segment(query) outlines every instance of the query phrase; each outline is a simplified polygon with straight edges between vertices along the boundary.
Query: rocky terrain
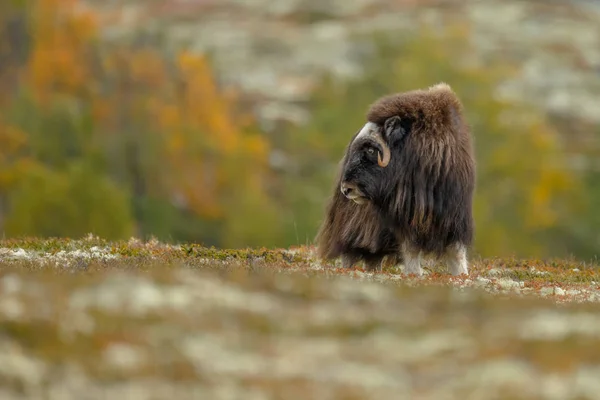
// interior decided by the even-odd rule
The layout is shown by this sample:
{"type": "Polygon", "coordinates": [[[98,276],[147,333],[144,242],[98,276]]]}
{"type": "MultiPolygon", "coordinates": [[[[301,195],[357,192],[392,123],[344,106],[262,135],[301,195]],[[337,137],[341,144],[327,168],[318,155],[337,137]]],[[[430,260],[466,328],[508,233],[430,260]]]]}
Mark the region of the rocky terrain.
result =
{"type": "Polygon", "coordinates": [[[171,246],[154,241],[107,242],[91,236],[82,240],[25,240],[0,242],[0,395],[2,399],[195,399],[403,399],[600,399],[600,317],[596,311],[600,297],[600,268],[567,260],[472,260],[470,277],[449,277],[440,265],[429,265],[423,278],[402,276],[402,266],[385,268],[382,273],[368,273],[359,267],[343,271],[336,262],[324,264],[314,259],[310,248],[280,249],[217,250],[193,245],[171,246]]]}
{"type": "Polygon", "coordinates": [[[306,98],[321,72],[331,72],[341,77],[360,76],[366,50],[354,38],[359,35],[385,31],[400,35],[410,34],[423,22],[438,26],[459,22],[467,24],[480,57],[497,56],[513,60],[522,67],[521,73],[513,80],[505,82],[499,88],[499,95],[526,100],[541,106],[550,113],[596,124],[600,121],[600,35],[600,5],[595,1],[499,0],[397,0],[393,1],[375,0],[156,0],[150,1],[130,0],[126,2],[86,0],[101,12],[105,19],[104,35],[107,40],[133,38],[139,32],[162,32],[169,46],[213,54],[219,75],[224,82],[235,84],[252,96],[258,112],[268,129],[270,122],[282,119],[300,122],[306,121],[309,115],[299,102],[306,98]]]}

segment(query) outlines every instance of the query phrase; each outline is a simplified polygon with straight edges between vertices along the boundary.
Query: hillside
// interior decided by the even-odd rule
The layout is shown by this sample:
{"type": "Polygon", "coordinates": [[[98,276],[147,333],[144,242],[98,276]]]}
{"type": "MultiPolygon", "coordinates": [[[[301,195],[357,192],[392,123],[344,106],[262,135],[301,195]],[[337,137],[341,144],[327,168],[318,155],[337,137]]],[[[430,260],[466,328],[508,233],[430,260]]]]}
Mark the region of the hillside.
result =
{"type": "Polygon", "coordinates": [[[401,276],[401,269],[389,268],[374,276],[358,268],[348,271],[314,261],[309,248],[279,249],[215,250],[194,245],[170,246],[154,241],[107,242],[91,236],[81,240],[13,240],[0,242],[0,394],[3,399],[159,398],[262,399],[373,399],[377,398],[470,399],[490,398],[587,399],[599,398],[600,344],[597,333],[600,325],[595,303],[600,300],[600,271],[597,266],[568,261],[510,260],[473,260],[469,277],[451,278],[438,266],[430,266],[424,279],[401,276]]]}
{"type": "Polygon", "coordinates": [[[340,77],[359,76],[369,50],[355,36],[387,31],[399,37],[412,33],[422,22],[440,26],[458,22],[468,26],[480,58],[499,57],[515,61],[522,69],[515,79],[504,83],[498,93],[509,98],[526,99],[555,115],[596,123],[600,122],[598,113],[600,85],[600,8],[596,2],[567,0],[561,1],[517,0],[490,1],[470,0],[465,1],[447,0],[394,1],[368,0],[350,2],[342,1],[195,0],[189,1],[168,0],[115,2],[86,0],[103,14],[106,22],[104,31],[107,41],[144,35],[160,35],[170,47],[185,48],[214,55],[220,77],[224,82],[238,85],[257,102],[259,113],[265,121],[284,119],[301,122],[308,116],[300,104],[308,95],[320,73],[331,72],[340,77]]]}

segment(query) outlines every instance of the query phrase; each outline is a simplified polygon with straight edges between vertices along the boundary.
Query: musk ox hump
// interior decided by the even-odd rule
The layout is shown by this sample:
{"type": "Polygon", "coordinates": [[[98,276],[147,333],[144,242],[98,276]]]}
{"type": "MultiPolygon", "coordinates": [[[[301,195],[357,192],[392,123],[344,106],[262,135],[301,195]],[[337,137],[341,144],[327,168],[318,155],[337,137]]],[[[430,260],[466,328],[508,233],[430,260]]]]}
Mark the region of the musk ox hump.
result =
{"type": "Polygon", "coordinates": [[[367,120],[378,125],[382,125],[391,117],[395,116],[412,121],[418,121],[422,128],[432,132],[440,132],[440,127],[465,124],[462,118],[463,105],[448,84],[442,82],[425,89],[420,89],[387,95],[381,97],[371,104],[367,113],[367,120]]]}

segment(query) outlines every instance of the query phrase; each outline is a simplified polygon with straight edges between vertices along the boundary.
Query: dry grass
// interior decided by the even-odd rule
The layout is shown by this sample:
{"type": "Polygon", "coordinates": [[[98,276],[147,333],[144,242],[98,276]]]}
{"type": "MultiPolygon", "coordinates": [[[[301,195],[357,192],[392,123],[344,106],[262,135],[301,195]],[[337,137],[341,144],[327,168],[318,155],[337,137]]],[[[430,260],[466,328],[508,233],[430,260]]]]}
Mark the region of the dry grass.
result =
{"type": "Polygon", "coordinates": [[[600,399],[600,315],[597,311],[600,294],[600,269],[596,266],[565,260],[546,261],[493,259],[472,261],[470,277],[451,278],[441,266],[431,266],[423,278],[401,276],[400,268],[389,267],[379,274],[340,269],[338,264],[322,265],[315,260],[309,248],[282,249],[219,250],[193,246],[169,246],[153,241],[145,243],[137,241],[110,243],[91,237],[81,240],[25,240],[0,242],[0,399],[10,399],[376,399],[600,399]]]}

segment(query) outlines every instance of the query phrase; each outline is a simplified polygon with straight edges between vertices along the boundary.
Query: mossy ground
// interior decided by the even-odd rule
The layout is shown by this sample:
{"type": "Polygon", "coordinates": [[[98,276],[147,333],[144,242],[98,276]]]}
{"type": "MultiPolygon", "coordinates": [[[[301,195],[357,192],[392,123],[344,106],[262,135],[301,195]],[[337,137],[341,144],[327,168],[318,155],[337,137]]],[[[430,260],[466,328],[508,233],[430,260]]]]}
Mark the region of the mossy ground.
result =
{"type": "Polygon", "coordinates": [[[25,239],[0,241],[0,399],[200,398],[221,399],[334,399],[409,398],[430,399],[597,398],[600,391],[600,316],[597,311],[600,294],[600,269],[595,265],[569,260],[471,259],[469,277],[450,277],[441,265],[428,266],[424,278],[402,276],[400,267],[388,266],[380,273],[369,273],[359,267],[349,270],[340,269],[338,261],[323,265],[314,259],[311,248],[223,250],[193,245],[171,246],[155,241],[110,242],[91,237],[79,240],[57,239],[25,239]]]}

